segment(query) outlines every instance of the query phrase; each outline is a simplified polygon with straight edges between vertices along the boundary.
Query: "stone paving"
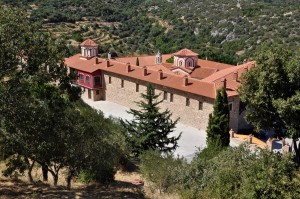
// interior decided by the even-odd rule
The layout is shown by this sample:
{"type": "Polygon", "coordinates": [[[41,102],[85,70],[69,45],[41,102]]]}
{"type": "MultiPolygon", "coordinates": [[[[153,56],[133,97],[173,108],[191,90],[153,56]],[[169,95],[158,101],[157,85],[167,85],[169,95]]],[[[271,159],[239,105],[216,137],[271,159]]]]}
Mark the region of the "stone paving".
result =
{"type": "MultiPolygon", "coordinates": [[[[206,133],[204,130],[200,130],[180,123],[178,123],[176,128],[175,131],[170,135],[177,136],[182,132],[182,135],[178,143],[179,146],[174,153],[175,156],[179,155],[185,157],[189,162],[193,158],[198,149],[202,149],[206,147],[206,133]]],[[[107,101],[99,101],[83,100],[92,107],[103,112],[105,117],[113,116],[113,117],[131,120],[133,119],[132,115],[128,114],[126,111],[130,110],[126,107],[122,106],[118,104],[107,101]]]]}

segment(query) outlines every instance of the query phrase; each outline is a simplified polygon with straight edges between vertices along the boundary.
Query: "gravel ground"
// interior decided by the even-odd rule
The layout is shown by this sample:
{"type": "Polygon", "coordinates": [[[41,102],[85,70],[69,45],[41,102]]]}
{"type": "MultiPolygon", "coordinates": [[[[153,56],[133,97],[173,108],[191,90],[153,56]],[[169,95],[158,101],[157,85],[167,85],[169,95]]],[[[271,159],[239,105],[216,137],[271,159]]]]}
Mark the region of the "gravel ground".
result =
{"type": "MultiPolygon", "coordinates": [[[[182,131],[182,135],[178,143],[179,146],[174,153],[174,155],[177,155],[185,157],[189,162],[194,157],[195,153],[198,149],[198,148],[203,149],[206,145],[206,133],[204,130],[200,130],[180,123],[178,123],[176,128],[175,131],[170,135],[174,136],[178,136],[182,131]]],[[[133,119],[132,115],[129,114],[125,111],[129,110],[127,107],[114,103],[107,101],[96,101],[96,102],[89,100],[83,100],[92,107],[98,110],[100,110],[104,113],[105,117],[113,116],[113,117],[131,120],[133,119]]]]}

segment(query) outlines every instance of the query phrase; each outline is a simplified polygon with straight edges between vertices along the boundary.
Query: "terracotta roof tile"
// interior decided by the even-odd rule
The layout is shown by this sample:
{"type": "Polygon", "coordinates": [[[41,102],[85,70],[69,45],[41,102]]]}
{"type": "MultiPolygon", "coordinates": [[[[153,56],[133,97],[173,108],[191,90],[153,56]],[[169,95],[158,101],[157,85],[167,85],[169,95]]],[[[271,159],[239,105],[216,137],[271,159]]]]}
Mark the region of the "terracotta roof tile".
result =
{"type": "MultiPolygon", "coordinates": [[[[144,66],[155,65],[155,55],[152,55],[148,56],[140,56],[126,57],[118,57],[114,58],[114,60],[125,63],[130,63],[132,65],[136,65],[136,61],[137,57],[138,57],[139,61],[139,66],[144,66]]],[[[162,55],[162,63],[165,63],[167,59],[171,58],[172,56],[172,54],[166,54],[162,55]]]]}
{"type": "MultiPolygon", "coordinates": [[[[81,54],[77,54],[69,58],[67,58],[65,59],[65,63],[66,65],[78,70],[81,70],[86,72],[91,73],[99,69],[98,65],[96,63],[96,59],[95,57],[91,59],[87,60],[85,59],[81,59],[81,54]]],[[[101,59],[99,58],[98,58],[99,60],[101,59]]]]}
{"type": "Polygon", "coordinates": [[[84,41],[79,45],[84,46],[91,46],[95,47],[99,45],[94,41],[90,39],[88,39],[84,41]]]}
{"type": "Polygon", "coordinates": [[[229,68],[234,67],[234,65],[226,64],[212,61],[208,60],[198,59],[197,65],[201,67],[207,68],[211,68],[221,70],[229,68]]]}
{"type": "Polygon", "coordinates": [[[211,68],[207,68],[200,67],[196,68],[191,74],[191,77],[199,79],[203,79],[215,73],[215,71],[216,73],[218,69],[211,68]]]}
{"type": "MultiPolygon", "coordinates": [[[[109,60],[110,67],[107,67],[107,60],[95,57],[88,60],[80,59],[80,53],[69,58],[65,58],[65,64],[70,67],[79,70],[91,73],[97,70],[101,70],[137,79],[179,90],[211,98],[215,98],[216,89],[220,88],[222,85],[221,79],[226,78],[227,82],[227,92],[228,96],[233,96],[237,95],[236,89],[239,87],[240,83],[234,80],[234,72],[239,77],[245,72],[245,68],[248,70],[255,65],[255,62],[249,62],[238,66],[234,66],[205,60],[198,60],[201,66],[192,73],[192,78],[188,78],[189,84],[188,86],[184,86],[183,81],[183,76],[174,74],[169,70],[172,68],[172,64],[164,63],[155,65],[155,56],[139,56],[140,66],[135,66],[136,61],[136,57],[118,58],[109,60]],[[160,70],[163,71],[164,78],[159,81],[158,74],[160,70]],[[143,66],[147,66],[148,75],[144,76],[143,70],[143,66]],[[130,62],[132,70],[128,73],[126,64],[130,62]],[[202,80],[194,79],[197,78],[206,77],[202,80]]],[[[162,55],[164,61],[173,55],[162,55]]]]}
{"type": "Polygon", "coordinates": [[[184,49],[183,49],[173,54],[176,56],[198,56],[198,54],[186,48],[184,49]]]}
{"type": "Polygon", "coordinates": [[[238,72],[238,74],[241,74],[244,68],[247,67],[249,69],[255,65],[255,61],[251,61],[253,62],[248,62],[244,64],[236,66],[221,70],[208,77],[204,79],[203,80],[203,81],[210,82],[214,82],[223,78],[229,79],[228,78],[232,79],[233,75],[234,72],[238,72]]]}
{"type": "Polygon", "coordinates": [[[137,66],[131,66],[132,71],[128,72],[127,71],[126,63],[122,63],[118,61],[114,60],[110,60],[110,67],[106,67],[107,63],[105,59],[98,58],[99,62],[100,63],[96,64],[95,58],[88,60],[79,60],[80,55],[75,55],[65,60],[65,64],[70,67],[79,70],[85,71],[90,73],[94,71],[99,69],[104,71],[129,77],[152,83],[158,85],[164,86],[186,92],[192,93],[198,95],[204,96],[210,98],[215,98],[215,83],[205,82],[190,78],[188,79],[189,83],[187,87],[183,83],[183,77],[181,76],[170,73],[163,73],[163,79],[159,80],[158,75],[159,72],[156,70],[152,70],[151,67],[147,67],[148,73],[145,77],[143,74],[143,67],[137,66]]]}

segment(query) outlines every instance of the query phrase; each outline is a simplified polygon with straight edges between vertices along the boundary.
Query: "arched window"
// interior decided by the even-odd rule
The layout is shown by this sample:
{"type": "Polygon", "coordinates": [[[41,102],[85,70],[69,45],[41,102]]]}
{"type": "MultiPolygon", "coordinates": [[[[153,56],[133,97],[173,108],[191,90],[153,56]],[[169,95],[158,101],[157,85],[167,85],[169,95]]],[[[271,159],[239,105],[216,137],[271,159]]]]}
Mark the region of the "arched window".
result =
{"type": "Polygon", "coordinates": [[[179,66],[182,66],[183,62],[181,61],[179,61],[179,66]]]}
{"type": "Polygon", "coordinates": [[[190,67],[192,66],[192,64],[189,60],[187,65],[189,66],[187,67],[190,67]]]}

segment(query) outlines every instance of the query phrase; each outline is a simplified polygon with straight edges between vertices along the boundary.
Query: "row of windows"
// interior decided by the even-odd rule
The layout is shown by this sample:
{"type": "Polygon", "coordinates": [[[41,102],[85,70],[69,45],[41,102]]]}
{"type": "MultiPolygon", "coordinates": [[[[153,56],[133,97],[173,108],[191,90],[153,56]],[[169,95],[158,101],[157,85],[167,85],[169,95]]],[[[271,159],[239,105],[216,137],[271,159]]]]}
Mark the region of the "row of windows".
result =
{"type": "MultiPolygon", "coordinates": [[[[163,98],[165,101],[168,101],[168,96],[168,92],[166,91],[164,91],[163,98]]],[[[203,108],[203,102],[201,101],[199,101],[198,108],[198,110],[202,110],[203,108]]],[[[170,93],[170,99],[169,101],[172,102],[174,101],[174,94],[172,93],[170,93]]],[[[186,106],[190,106],[190,98],[186,98],[186,106]]]]}
{"type": "MultiPolygon", "coordinates": [[[[93,78],[94,80],[94,85],[101,85],[101,77],[99,76],[97,76],[93,78]]],[[[84,83],[84,75],[83,74],[79,74],[79,77],[80,83],[84,83]]],[[[90,76],[86,76],[85,81],[86,84],[90,84],[90,76]]]]}
{"type": "MultiPolygon", "coordinates": [[[[136,83],[136,92],[139,92],[139,84],[136,83]]],[[[113,83],[112,82],[112,79],[110,75],[108,79],[109,84],[113,83]]],[[[124,88],[124,81],[122,78],[121,83],[121,88],[124,88]]]]}
{"type": "MultiPolygon", "coordinates": [[[[166,91],[164,91],[163,96],[163,100],[168,101],[168,96],[168,92],[166,91]]],[[[198,103],[198,110],[202,110],[203,108],[203,103],[204,102],[200,101],[198,103]]],[[[172,102],[174,101],[174,94],[172,93],[170,93],[170,99],[169,101],[172,102]]],[[[186,106],[190,106],[190,98],[186,98],[186,106]]],[[[140,84],[136,83],[136,92],[139,92],[139,85],[140,84]]],[[[124,80],[121,80],[121,88],[124,88],[124,80]]],[[[229,103],[229,109],[231,112],[232,108],[232,103],[229,103]]],[[[112,80],[110,76],[109,77],[109,84],[113,83],[112,82],[111,80],[112,80]]]]}

